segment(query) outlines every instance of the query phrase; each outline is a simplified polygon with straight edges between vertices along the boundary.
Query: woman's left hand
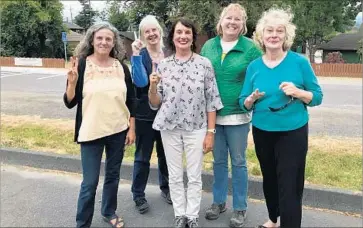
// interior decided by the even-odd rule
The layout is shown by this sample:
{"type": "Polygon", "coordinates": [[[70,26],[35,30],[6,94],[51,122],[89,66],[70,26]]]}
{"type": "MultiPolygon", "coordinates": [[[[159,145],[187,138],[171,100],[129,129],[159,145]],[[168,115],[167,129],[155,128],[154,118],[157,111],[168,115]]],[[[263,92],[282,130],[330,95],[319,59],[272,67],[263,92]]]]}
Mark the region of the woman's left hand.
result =
{"type": "Polygon", "coordinates": [[[295,97],[293,98],[298,98],[300,94],[301,90],[295,86],[292,82],[282,82],[279,88],[286,94],[284,95],[295,97]]]}
{"type": "Polygon", "coordinates": [[[135,130],[129,129],[126,136],[125,143],[126,145],[130,145],[134,144],[136,137],[135,130]]]}
{"type": "Polygon", "coordinates": [[[205,137],[204,139],[203,146],[203,153],[206,154],[210,152],[211,151],[212,151],[214,144],[214,134],[208,132],[205,137]]]}

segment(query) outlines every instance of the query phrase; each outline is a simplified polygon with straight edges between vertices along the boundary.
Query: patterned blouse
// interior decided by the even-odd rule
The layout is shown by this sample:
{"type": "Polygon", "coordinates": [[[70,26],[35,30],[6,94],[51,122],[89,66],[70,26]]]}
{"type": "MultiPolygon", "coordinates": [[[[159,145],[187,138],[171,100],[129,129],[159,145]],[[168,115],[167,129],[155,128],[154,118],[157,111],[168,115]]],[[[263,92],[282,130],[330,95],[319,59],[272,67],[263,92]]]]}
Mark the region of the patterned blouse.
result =
{"type": "MultiPolygon", "coordinates": [[[[195,53],[190,60],[184,63],[180,63],[176,61],[174,55],[164,59],[160,63],[157,70],[160,75],[161,79],[158,85],[158,93],[161,98],[161,105],[153,124],[154,130],[168,130],[179,129],[189,131],[198,130],[207,127],[207,112],[212,112],[223,108],[216,82],[213,68],[211,63],[208,59],[195,53]]],[[[155,107],[150,107],[154,109],[155,107]]]]}

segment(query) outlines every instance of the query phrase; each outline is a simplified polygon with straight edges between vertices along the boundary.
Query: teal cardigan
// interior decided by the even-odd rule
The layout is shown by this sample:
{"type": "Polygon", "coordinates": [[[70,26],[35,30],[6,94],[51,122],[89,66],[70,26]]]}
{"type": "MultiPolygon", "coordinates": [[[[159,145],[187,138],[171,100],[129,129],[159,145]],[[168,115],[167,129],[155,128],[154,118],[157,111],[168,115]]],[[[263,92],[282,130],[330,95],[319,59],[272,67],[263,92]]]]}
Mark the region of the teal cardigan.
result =
{"type": "Polygon", "coordinates": [[[287,55],[277,67],[270,68],[265,65],[262,58],[258,58],[249,65],[247,70],[245,83],[240,95],[239,103],[242,110],[247,111],[244,105],[244,101],[251,93],[257,89],[261,92],[265,92],[265,95],[256,102],[253,107],[252,125],[262,130],[269,131],[285,131],[294,130],[303,126],[308,122],[309,118],[307,106],[316,106],[322,103],[323,94],[313,70],[308,60],[303,56],[292,51],[288,51],[287,55]],[[298,88],[312,92],[313,96],[311,101],[308,105],[299,99],[295,99],[283,109],[272,113],[269,107],[278,108],[287,104],[290,98],[283,93],[278,86],[283,82],[292,82],[298,88]]]}

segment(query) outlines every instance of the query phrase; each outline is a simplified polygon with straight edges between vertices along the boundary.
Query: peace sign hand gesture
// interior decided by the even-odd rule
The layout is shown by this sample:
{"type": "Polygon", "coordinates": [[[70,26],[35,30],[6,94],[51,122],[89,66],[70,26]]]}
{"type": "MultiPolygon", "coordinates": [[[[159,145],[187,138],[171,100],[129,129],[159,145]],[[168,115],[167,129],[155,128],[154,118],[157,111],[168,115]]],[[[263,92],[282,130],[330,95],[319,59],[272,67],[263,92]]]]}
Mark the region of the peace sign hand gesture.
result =
{"type": "Polygon", "coordinates": [[[71,86],[76,87],[77,82],[78,78],[78,58],[74,57],[76,58],[71,57],[71,67],[67,74],[68,84],[71,86]]]}

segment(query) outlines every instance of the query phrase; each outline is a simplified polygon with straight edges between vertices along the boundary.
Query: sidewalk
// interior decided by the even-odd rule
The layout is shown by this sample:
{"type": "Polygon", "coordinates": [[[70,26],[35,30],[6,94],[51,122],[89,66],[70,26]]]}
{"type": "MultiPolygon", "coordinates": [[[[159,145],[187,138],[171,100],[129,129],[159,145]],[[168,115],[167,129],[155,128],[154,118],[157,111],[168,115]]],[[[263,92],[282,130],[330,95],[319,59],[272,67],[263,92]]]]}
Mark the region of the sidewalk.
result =
{"type": "MultiPolygon", "coordinates": [[[[81,175],[77,174],[20,167],[11,166],[2,164],[1,171],[1,227],[75,227],[75,215],[76,205],[81,179],[81,175]]],[[[120,184],[118,197],[118,213],[124,217],[126,223],[126,227],[173,227],[173,211],[172,206],[162,201],[158,187],[154,185],[148,185],[146,192],[148,201],[151,206],[150,211],[144,215],[140,215],[136,210],[130,192],[131,186],[129,181],[122,180],[120,184]]],[[[304,209],[303,214],[303,227],[362,227],[362,222],[361,218],[344,215],[340,213],[308,209],[304,209]]],[[[228,227],[229,219],[231,215],[231,211],[229,208],[218,220],[212,221],[208,221],[204,219],[204,212],[212,201],[212,194],[203,192],[200,219],[200,227],[228,227]]],[[[246,227],[253,227],[265,221],[267,215],[265,206],[262,201],[250,200],[246,227]]],[[[92,227],[109,227],[102,220],[100,215],[101,191],[103,180],[101,177],[96,199],[95,212],[92,227]]],[[[230,209],[231,204],[231,197],[229,197],[227,204],[230,209]]]]}

